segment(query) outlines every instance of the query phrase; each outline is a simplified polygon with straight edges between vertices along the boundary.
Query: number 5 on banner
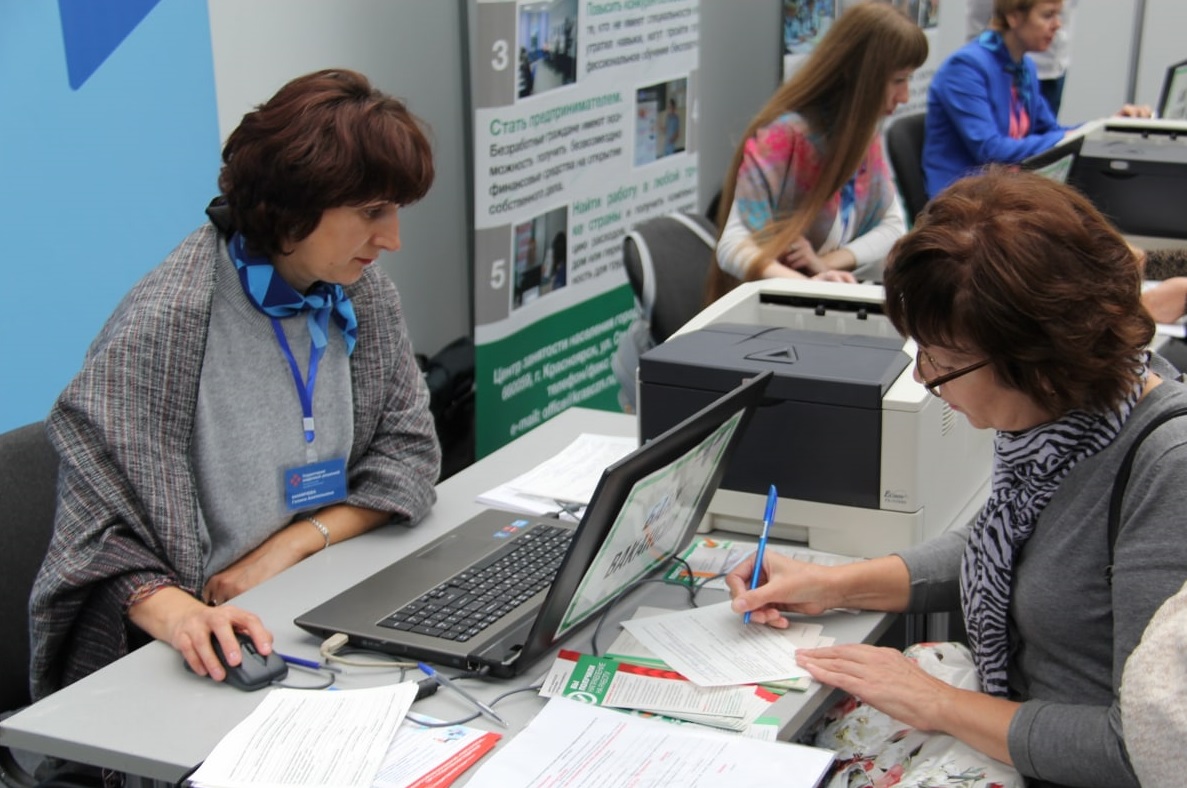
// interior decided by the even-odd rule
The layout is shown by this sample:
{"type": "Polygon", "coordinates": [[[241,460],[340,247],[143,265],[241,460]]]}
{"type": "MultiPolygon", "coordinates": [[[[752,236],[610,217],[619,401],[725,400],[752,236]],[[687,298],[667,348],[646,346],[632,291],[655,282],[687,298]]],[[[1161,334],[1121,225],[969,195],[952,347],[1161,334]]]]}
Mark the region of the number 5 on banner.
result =
{"type": "Polygon", "coordinates": [[[506,259],[497,259],[492,262],[490,282],[492,290],[499,290],[503,288],[506,283],[506,267],[507,263],[506,259]]]}

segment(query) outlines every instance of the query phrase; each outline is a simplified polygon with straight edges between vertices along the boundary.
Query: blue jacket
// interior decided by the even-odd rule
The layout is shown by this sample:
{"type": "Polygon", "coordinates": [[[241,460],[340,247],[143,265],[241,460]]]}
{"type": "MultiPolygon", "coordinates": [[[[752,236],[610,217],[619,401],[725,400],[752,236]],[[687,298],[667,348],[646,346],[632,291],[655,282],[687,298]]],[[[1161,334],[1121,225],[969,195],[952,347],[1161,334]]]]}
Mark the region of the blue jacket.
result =
{"type": "Polygon", "coordinates": [[[954,181],[989,163],[1016,163],[1046,150],[1059,143],[1068,129],[1059,125],[1039,89],[1034,62],[1023,56],[1025,93],[1024,104],[1030,119],[1029,135],[1019,140],[1008,137],[1012,75],[1007,69],[1011,64],[1009,53],[998,34],[988,31],[952,54],[937,70],[928,91],[923,164],[928,195],[934,196],[954,181]]]}

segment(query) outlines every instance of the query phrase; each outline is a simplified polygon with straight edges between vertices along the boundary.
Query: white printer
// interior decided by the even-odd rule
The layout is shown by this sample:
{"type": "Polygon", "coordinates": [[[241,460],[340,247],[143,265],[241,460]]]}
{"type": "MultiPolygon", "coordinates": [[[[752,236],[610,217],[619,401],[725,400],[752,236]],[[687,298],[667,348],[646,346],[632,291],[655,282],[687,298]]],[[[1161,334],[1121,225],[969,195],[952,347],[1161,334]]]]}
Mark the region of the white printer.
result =
{"type": "Polygon", "coordinates": [[[882,287],[771,278],[743,284],[703,311],[665,342],[641,356],[637,380],[641,441],[654,437],[749,376],[770,368],[775,374],[762,407],[752,421],[709,508],[703,528],[759,533],[767,488],[774,483],[781,494],[772,535],[806,543],[812,548],[856,556],[877,556],[912,545],[974,518],[989,491],[993,431],[978,430],[913,379],[915,343],[901,339],[882,312],[882,287]]]}

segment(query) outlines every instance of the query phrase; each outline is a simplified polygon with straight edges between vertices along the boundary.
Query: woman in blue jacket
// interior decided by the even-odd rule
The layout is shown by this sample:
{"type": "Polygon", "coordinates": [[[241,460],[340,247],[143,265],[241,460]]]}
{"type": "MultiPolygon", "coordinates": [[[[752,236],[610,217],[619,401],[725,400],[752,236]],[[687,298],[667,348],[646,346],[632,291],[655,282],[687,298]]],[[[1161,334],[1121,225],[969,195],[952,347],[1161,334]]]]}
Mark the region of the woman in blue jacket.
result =
{"type": "MultiPolygon", "coordinates": [[[[928,95],[923,164],[928,195],[933,196],[956,180],[994,162],[1015,163],[1042,152],[1061,142],[1072,128],[1059,125],[1041,93],[1034,63],[1024,54],[1047,50],[1061,25],[1062,0],[995,0],[990,28],[950,56],[938,70],[931,83],[928,95]]],[[[1149,108],[1125,105],[1119,115],[1150,116],[1149,108]]]]}

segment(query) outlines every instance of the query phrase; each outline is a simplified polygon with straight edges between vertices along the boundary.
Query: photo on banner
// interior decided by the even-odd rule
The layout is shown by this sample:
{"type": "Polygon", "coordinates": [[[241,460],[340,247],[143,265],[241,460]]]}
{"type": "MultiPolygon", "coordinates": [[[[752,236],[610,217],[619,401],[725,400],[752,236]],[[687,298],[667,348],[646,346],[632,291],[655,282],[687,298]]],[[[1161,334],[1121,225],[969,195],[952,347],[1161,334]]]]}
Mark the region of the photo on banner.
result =
{"type": "Polygon", "coordinates": [[[474,281],[476,454],[482,457],[573,405],[618,411],[618,382],[609,366],[618,338],[635,317],[635,303],[622,265],[622,239],[637,222],[673,211],[697,209],[696,91],[699,41],[699,0],[635,3],[594,0],[469,0],[474,133],[474,281]]]}

